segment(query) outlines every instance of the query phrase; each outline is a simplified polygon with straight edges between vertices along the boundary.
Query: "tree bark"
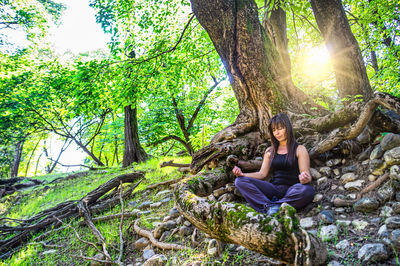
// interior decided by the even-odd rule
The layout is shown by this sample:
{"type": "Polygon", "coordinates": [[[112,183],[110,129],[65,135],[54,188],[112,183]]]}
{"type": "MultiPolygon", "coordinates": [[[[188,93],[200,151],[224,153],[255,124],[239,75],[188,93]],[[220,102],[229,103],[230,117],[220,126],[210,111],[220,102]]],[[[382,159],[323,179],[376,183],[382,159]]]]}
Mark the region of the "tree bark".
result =
{"type": "Polygon", "coordinates": [[[138,133],[137,112],[136,106],[132,109],[131,105],[129,105],[124,108],[125,114],[125,145],[123,161],[123,167],[126,167],[130,165],[134,162],[141,162],[147,160],[147,155],[144,150],[140,144],[138,133]]]}
{"type": "Polygon", "coordinates": [[[209,0],[191,0],[193,10],[198,20],[209,35],[226,68],[234,92],[239,105],[240,113],[235,122],[213,138],[212,143],[227,139],[231,139],[254,130],[259,130],[264,138],[268,138],[267,125],[272,114],[281,111],[290,110],[301,113],[310,113],[310,107],[315,107],[322,112],[322,108],[318,106],[301,91],[292,84],[291,79],[287,78],[287,71],[281,58],[274,44],[266,33],[258,18],[258,10],[255,1],[231,0],[227,1],[219,0],[215,1],[209,0]]]}
{"type": "Polygon", "coordinates": [[[18,175],[19,165],[20,165],[22,153],[23,147],[25,140],[25,139],[17,142],[16,146],[13,160],[13,164],[11,170],[10,176],[13,177],[19,176],[18,175]]]}
{"type": "Polygon", "coordinates": [[[353,97],[360,94],[365,100],[369,100],[372,95],[372,91],[366,71],[359,45],[352,32],[342,5],[341,0],[311,0],[311,4],[316,21],[326,43],[326,45],[332,60],[334,69],[340,98],[353,97]]]}

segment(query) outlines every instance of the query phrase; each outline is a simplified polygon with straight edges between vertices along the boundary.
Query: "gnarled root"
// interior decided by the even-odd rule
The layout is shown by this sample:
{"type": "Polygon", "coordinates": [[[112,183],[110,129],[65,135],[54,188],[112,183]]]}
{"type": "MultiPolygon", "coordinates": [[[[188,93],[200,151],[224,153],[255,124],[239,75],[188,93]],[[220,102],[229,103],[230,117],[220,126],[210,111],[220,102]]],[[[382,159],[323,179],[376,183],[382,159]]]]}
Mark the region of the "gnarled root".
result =
{"type": "Polygon", "coordinates": [[[324,263],[327,258],[327,253],[326,248],[322,241],[315,236],[310,235],[299,227],[295,209],[286,204],[282,205],[280,210],[277,215],[270,217],[265,214],[255,212],[254,210],[243,205],[230,203],[209,201],[199,196],[206,196],[208,191],[210,193],[222,184],[228,182],[229,178],[228,175],[218,174],[218,169],[208,175],[196,176],[182,181],[176,188],[174,193],[177,207],[181,214],[195,226],[212,237],[223,242],[239,244],[247,248],[267,256],[289,264],[308,265],[319,265],[324,263]],[[207,187],[207,192],[203,189],[207,187]]]}

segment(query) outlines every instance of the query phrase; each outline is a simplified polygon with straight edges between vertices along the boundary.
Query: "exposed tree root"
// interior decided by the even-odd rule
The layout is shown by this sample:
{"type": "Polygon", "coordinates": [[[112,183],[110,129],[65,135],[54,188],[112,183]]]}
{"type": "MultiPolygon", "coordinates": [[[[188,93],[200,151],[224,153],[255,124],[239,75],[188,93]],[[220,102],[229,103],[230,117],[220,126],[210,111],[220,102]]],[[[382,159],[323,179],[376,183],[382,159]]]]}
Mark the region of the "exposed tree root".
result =
{"type": "Polygon", "coordinates": [[[389,178],[389,173],[386,173],[380,177],[372,183],[366,187],[361,191],[357,195],[355,200],[348,200],[337,198],[333,201],[334,206],[339,207],[347,207],[351,206],[359,200],[365,194],[369,192],[378,187],[389,178]]]}
{"type": "Polygon", "coordinates": [[[169,166],[174,167],[187,167],[191,165],[189,164],[184,164],[178,163],[174,163],[173,160],[169,160],[171,161],[165,161],[160,164],[160,168],[161,168],[169,166]]]}
{"type": "MultiPolygon", "coordinates": [[[[10,226],[4,224],[0,226],[0,232],[7,233],[15,233],[15,235],[0,241],[0,254],[6,253],[11,254],[7,252],[17,247],[30,239],[32,234],[36,233],[50,227],[57,227],[61,225],[60,221],[67,219],[73,219],[79,216],[79,210],[84,215],[99,212],[116,205],[120,202],[119,197],[108,199],[103,201],[99,198],[114,188],[119,186],[120,182],[125,183],[130,183],[142,178],[144,174],[141,172],[133,172],[135,173],[126,174],[116,177],[105,183],[89,193],[79,201],[68,201],[61,203],[54,207],[47,209],[28,219],[20,221],[17,226],[10,226]]],[[[123,195],[123,199],[131,196],[133,190],[135,187],[128,189],[123,195]]]]}
{"type": "Polygon", "coordinates": [[[2,196],[10,195],[14,193],[19,190],[26,188],[43,184],[43,181],[40,180],[23,177],[17,177],[13,178],[5,179],[0,180],[0,198],[4,197],[2,196]],[[16,184],[24,181],[26,180],[31,182],[30,183],[28,183],[16,184]]]}
{"type": "Polygon", "coordinates": [[[172,244],[168,243],[160,242],[156,240],[151,232],[143,229],[138,226],[137,223],[139,221],[135,221],[134,225],[134,229],[137,234],[144,237],[148,238],[152,244],[154,246],[161,249],[166,250],[179,250],[188,249],[187,247],[177,244],[172,244]]]}
{"type": "Polygon", "coordinates": [[[166,186],[171,185],[177,183],[182,180],[182,178],[178,178],[178,179],[169,180],[150,185],[145,189],[148,190],[149,190],[157,188],[161,186],[166,186]]]}
{"type": "Polygon", "coordinates": [[[287,204],[283,204],[277,215],[270,217],[265,214],[257,213],[252,209],[243,205],[210,201],[199,196],[206,196],[214,190],[233,179],[216,168],[216,171],[186,179],[179,184],[174,192],[177,207],[181,214],[195,226],[215,239],[228,243],[233,243],[238,244],[267,256],[289,264],[308,265],[319,265],[324,263],[327,258],[327,252],[324,243],[317,236],[310,235],[299,227],[294,209],[287,204]]]}

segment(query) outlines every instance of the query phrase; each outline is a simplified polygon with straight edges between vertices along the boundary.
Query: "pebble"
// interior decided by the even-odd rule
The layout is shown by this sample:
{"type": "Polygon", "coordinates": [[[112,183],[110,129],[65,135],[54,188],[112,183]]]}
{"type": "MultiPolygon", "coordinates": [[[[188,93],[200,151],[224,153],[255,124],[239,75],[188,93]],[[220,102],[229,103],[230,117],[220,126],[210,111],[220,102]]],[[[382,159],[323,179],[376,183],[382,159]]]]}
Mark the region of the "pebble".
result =
{"type": "Polygon", "coordinates": [[[310,168],[310,172],[313,179],[313,180],[317,180],[318,179],[322,176],[321,173],[319,173],[316,169],[312,168],[310,168]]]}
{"type": "Polygon", "coordinates": [[[140,209],[144,209],[149,208],[152,203],[151,201],[144,201],[146,202],[142,202],[138,207],[140,209]]]}
{"type": "Polygon", "coordinates": [[[320,186],[326,183],[327,183],[328,179],[325,175],[324,177],[322,177],[317,180],[317,186],[320,186]]]}
{"type": "Polygon", "coordinates": [[[322,226],[320,232],[320,236],[323,241],[327,241],[332,240],[336,238],[338,234],[338,229],[336,225],[329,225],[327,226],[322,226]]]}
{"type": "Polygon", "coordinates": [[[143,259],[146,260],[150,259],[151,257],[155,255],[155,253],[153,249],[146,249],[145,251],[144,249],[143,255],[143,259]]]}
{"type": "Polygon", "coordinates": [[[135,241],[134,245],[136,249],[141,250],[148,246],[150,242],[148,242],[150,241],[146,238],[143,237],[135,241]]]}
{"type": "Polygon", "coordinates": [[[368,197],[363,197],[365,198],[362,198],[355,203],[353,207],[355,211],[364,212],[372,212],[378,209],[379,207],[379,203],[376,199],[368,197]]]}
{"type": "Polygon", "coordinates": [[[348,240],[346,239],[345,239],[341,241],[336,244],[335,248],[339,250],[348,250],[350,248],[350,244],[348,240]]]}
{"type": "Polygon", "coordinates": [[[312,217],[308,217],[300,219],[300,226],[305,229],[309,229],[313,227],[314,225],[314,221],[312,217]]]}
{"type": "Polygon", "coordinates": [[[143,265],[144,266],[162,266],[166,265],[166,264],[168,260],[166,256],[161,254],[157,254],[148,259],[143,265]]]}
{"type": "Polygon", "coordinates": [[[392,229],[399,229],[400,227],[400,216],[392,216],[394,217],[390,217],[385,220],[385,224],[387,225],[387,228],[392,229]]]}
{"type": "Polygon", "coordinates": [[[388,257],[388,253],[384,244],[378,243],[368,243],[370,244],[366,244],[363,246],[361,248],[358,252],[358,259],[365,263],[372,262],[370,263],[385,261],[388,257]]]}
{"type": "Polygon", "coordinates": [[[334,213],[333,215],[332,211],[328,210],[324,210],[320,213],[319,217],[323,223],[327,224],[331,224],[334,223],[334,213]]]}
{"type": "Polygon", "coordinates": [[[386,217],[384,218],[392,216],[393,212],[393,209],[391,207],[387,206],[383,206],[382,208],[379,216],[382,217],[386,217]]]}
{"type": "Polygon", "coordinates": [[[356,219],[352,221],[352,223],[353,227],[357,230],[362,230],[366,228],[369,224],[368,222],[363,220],[356,219]]]}
{"type": "Polygon", "coordinates": [[[341,176],[340,181],[342,184],[346,184],[355,180],[356,180],[357,177],[356,176],[354,173],[350,172],[351,173],[346,173],[341,176]]]}
{"type": "Polygon", "coordinates": [[[323,196],[322,194],[316,194],[314,197],[313,202],[320,202],[318,201],[322,200],[323,196]]]}
{"type": "Polygon", "coordinates": [[[180,215],[178,210],[176,209],[178,208],[172,208],[169,213],[169,216],[173,219],[177,218],[179,215],[180,215]]]}

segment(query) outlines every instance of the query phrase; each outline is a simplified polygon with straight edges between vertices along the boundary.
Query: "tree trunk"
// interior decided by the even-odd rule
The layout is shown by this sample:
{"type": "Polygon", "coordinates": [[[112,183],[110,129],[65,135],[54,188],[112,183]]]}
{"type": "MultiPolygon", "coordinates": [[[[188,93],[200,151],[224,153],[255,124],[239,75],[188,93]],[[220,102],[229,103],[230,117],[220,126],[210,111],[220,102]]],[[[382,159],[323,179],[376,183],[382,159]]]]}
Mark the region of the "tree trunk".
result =
{"type": "Polygon", "coordinates": [[[319,28],[324,38],[326,45],[331,57],[336,77],[338,91],[341,99],[360,95],[366,100],[370,99],[372,95],[372,91],[366,71],[359,45],[352,32],[340,0],[311,0],[311,5],[319,28]]]}
{"type": "Polygon", "coordinates": [[[322,108],[318,106],[300,90],[294,86],[291,80],[287,75],[287,69],[278,51],[259,21],[257,5],[254,1],[231,0],[227,1],[217,0],[191,0],[193,10],[199,22],[208,33],[225,66],[240,109],[240,113],[235,122],[230,126],[216,135],[212,142],[216,142],[226,139],[230,139],[254,130],[259,130],[264,138],[268,138],[267,124],[272,114],[284,110],[302,113],[310,113],[310,107],[315,107],[322,113],[322,108]]]}
{"type": "Polygon", "coordinates": [[[13,177],[14,177],[18,176],[18,172],[21,159],[23,147],[25,140],[19,140],[17,144],[15,150],[14,156],[13,163],[11,170],[10,176],[13,177]]]}
{"type": "Polygon", "coordinates": [[[147,155],[146,153],[140,144],[139,140],[138,131],[137,115],[137,111],[136,107],[132,109],[131,105],[129,105],[124,107],[125,117],[125,145],[123,161],[123,167],[126,167],[130,165],[134,162],[141,162],[147,160],[147,155]]]}

